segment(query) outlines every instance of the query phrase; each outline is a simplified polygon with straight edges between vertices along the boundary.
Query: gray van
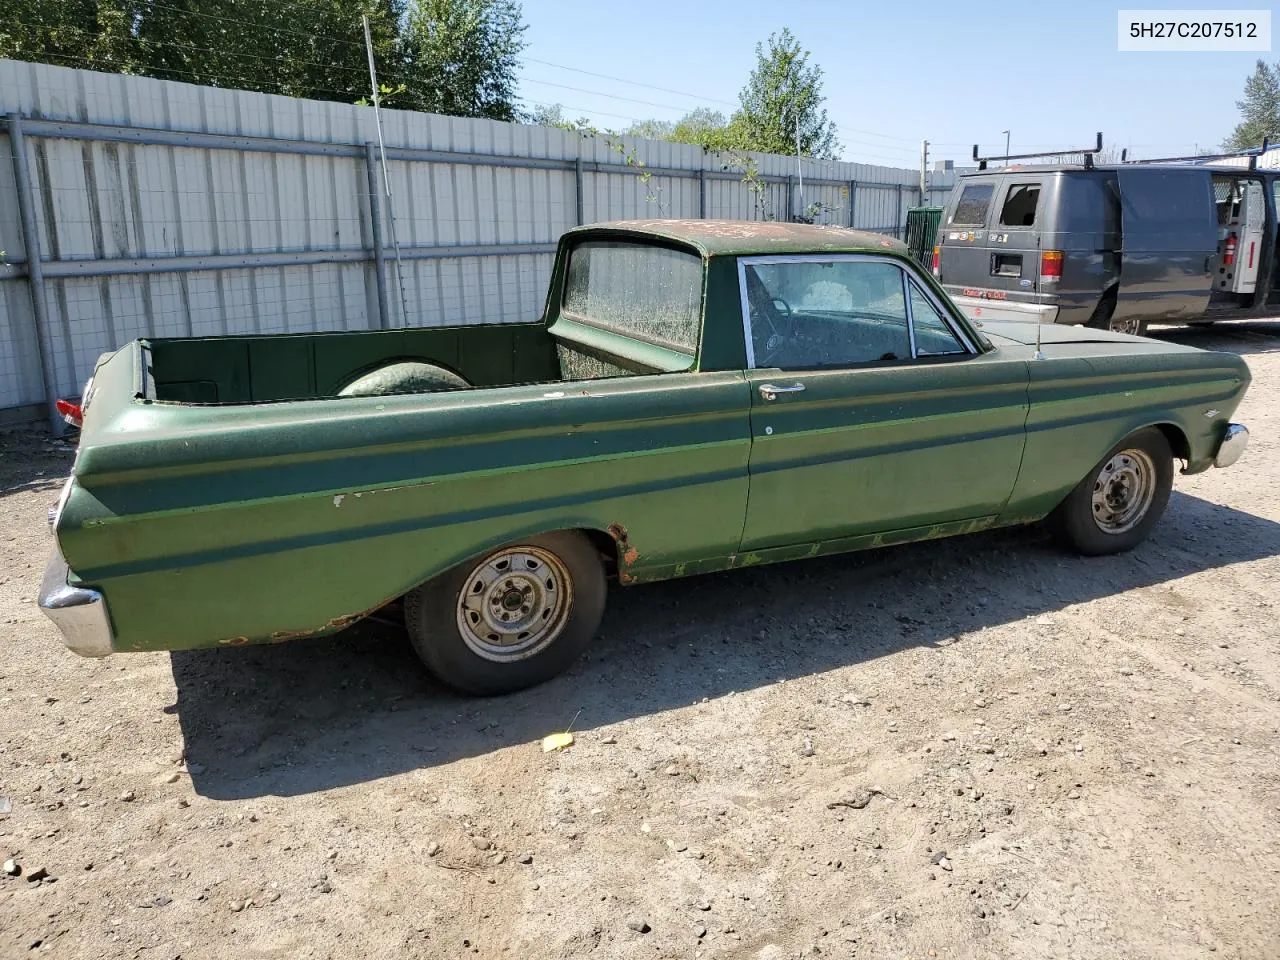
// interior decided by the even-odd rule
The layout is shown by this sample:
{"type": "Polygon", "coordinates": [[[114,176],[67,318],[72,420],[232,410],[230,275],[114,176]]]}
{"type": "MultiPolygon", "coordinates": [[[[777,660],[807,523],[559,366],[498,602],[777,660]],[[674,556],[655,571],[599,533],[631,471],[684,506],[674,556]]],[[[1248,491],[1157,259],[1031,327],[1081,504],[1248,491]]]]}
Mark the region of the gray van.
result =
{"type": "Polygon", "coordinates": [[[1280,259],[1277,255],[1277,207],[1280,203],[1280,171],[1206,163],[1145,162],[1095,165],[1088,151],[1083,164],[1013,165],[963,175],[944,210],[933,250],[933,272],[957,304],[972,320],[1005,319],[1087,325],[1141,336],[1149,322],[1190,323],[1280,313],[1280,259]]]}

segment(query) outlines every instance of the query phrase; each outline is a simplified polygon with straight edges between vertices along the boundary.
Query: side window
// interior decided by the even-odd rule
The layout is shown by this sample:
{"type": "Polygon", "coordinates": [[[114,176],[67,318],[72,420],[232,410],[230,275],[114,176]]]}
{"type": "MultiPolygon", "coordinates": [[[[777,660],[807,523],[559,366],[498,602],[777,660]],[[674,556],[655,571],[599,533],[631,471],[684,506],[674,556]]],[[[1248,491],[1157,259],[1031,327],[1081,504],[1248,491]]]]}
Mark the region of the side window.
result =
{"type": "Polygon", "coordinates": [[[697,349],[701,315],[703,264],[695,253],[650,244],[620,241],[587,241],[574,248],[570,254],[562,309],[566,316],[693,355],[697,349]]]}
{"type": "Polygon", "coordinates": [[[901,268],[891,263],[873,260],[844,260],[818,261],[798,260],[744,265],[744,274],[748,329],[755,368],[778,367],[797,370],[830,368],[909,360],[912,354],[901,268]]]}
{"type": "Polygon", "coordinates": [[[911,315],[916,347],[917,356],[942,355],[954,354],[967,352],[945,321],[932,302],[913,280],[910,285],[911,315]]]}
{"type": "Polygon", "coordinates": [[[988,210],[995,185],[989,183],[983,184],[968,184],[964,186],[955,209],[948,221],[948,225],[981,226],[985,224],[988,210]]]}
{"type": "Polygon", "coordinates": [[[1021,227],[1033,227],[1040,194],[1040,184],[1036,184],[1015,184],[1010,186],[1001,209],[999,222],[1000,226],[1021,227]]]}

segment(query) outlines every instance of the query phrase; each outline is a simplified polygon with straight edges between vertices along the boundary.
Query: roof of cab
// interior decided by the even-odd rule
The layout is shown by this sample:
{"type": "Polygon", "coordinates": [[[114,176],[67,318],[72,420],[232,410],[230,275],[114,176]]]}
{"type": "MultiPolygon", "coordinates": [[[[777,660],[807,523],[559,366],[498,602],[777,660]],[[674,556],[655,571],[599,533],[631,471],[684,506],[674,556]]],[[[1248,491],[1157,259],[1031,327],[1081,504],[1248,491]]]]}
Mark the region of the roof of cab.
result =
{"type": "Polygon", "coordinates": [[[698,249],[703,256],[717,256],[859,252],[907,254],[907,247],[901,242],[885,235],[833,226],[767,221],[653,219],[604,222],[574,228],[565,236],[585,234],[624,234],[682,242],[698,249]]]}

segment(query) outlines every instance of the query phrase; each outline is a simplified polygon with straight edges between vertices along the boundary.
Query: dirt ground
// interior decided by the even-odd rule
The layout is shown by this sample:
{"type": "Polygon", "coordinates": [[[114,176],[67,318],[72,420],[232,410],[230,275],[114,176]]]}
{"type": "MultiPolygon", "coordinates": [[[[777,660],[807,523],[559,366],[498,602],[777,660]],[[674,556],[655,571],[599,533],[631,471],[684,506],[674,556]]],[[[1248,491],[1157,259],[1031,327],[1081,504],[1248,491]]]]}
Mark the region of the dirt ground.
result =
{"type": "Polygon", "coordinates": [[[601,639],[571,674],[529,693],[487,701],[459,699],[428,680],[396,626],[371,621],[335,638],[264,647],[84,660],[67,652],[33,603],[50,546],[44,516],[70,463],[69,451],[31,431],[0,434],[0,798],[0,858],[15,857],[23,876],[0,876],[0,957],[221,958],[543,957],[1172,958],[1280,958],[1280,321],[1161,332],[1168,339],[1245,353],[1255,380],[1238,418],[1252,427],[1252,445],[1238,466],[1178,480],[1168,512],[1151,540],[1129,556],[1086,560],[1059,553],[1037,529],[1005,532],[612,592],[601,639]],[[544,756],[539,739],[574,722],[576,746],[544,756]]]}

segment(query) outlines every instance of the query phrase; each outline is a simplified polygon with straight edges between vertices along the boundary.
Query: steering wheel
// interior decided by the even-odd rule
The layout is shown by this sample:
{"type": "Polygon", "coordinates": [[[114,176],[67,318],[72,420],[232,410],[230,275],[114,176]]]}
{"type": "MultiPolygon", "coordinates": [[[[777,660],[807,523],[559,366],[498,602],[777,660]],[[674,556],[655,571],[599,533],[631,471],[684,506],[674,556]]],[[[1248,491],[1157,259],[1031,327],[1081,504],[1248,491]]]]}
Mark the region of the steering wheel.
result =
{"type": "Polygon", "coordinates": [[[769,334],[765,342],[764,348],[756,359],[761,366],[771,366],[774,359],[785,344],[794,337],[793,308],[783,299],[775,297],[769,300],[769,308],[757,311],[768,327],[769,334]]]}

